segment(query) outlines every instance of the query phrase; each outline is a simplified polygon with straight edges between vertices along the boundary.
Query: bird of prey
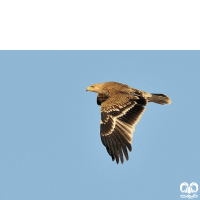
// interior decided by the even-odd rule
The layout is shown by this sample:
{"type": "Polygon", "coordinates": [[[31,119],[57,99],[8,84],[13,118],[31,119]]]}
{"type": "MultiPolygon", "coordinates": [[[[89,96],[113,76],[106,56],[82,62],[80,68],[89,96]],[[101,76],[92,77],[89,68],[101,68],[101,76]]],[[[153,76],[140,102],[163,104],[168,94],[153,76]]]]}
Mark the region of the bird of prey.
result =
{"type": "Polygon", "coordinates": [[[133,147],[131,146],[133,134],[136,125],[140,119],[142,115],[145,110],[145,106],[150,102],[158,103],[163,105],[172,103],[169,97],[163,94],[159,94],[149,93],[136,89],[132,88],[127,85],[115,82],[106,82],[104,83],[94,84],[88,87],[87,87],[86,91],[90,91],[98,93],[97,98],[97,104],[101,106],[101,117],[100,132],[101,140],[106,149],[108,153],[112,158],[113,162],[115,159],[118,165],[120,158],[122,165],[124,161],[124,155],[127,161],[129,158],[127,149],[131,152],[133,147]]]}

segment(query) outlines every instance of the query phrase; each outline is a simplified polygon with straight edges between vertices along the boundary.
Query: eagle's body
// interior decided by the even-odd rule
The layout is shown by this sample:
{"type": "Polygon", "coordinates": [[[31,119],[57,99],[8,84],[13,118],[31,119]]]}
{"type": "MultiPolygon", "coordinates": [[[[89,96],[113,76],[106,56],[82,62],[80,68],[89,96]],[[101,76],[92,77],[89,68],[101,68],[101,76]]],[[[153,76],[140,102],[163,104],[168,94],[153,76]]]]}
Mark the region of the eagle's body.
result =
{"type": "Polygon", "coordinates": [[[150,102],[158,103],[163,105],[166,104],[170,104],[171,102],[170,98],[163,94],[153,94],[132,88],[127,85],[115,82],[106,82],[92,85],[85,90],[88,91],[92,91],[98,93],[97,98],[97,104],[101,106],[101,124],[100,129],[101,139],[103,144],[106,148],[108,153],[112,158],[113,162],[116,158],[117,165],[119,162],[119,157],[122,164],[124,160],[123,153],[128,161],[128,153],[127,148],[130,152],[132,149],[131,144],[134,130],[137,123],[145,110],[145,106],[150,102]]]}

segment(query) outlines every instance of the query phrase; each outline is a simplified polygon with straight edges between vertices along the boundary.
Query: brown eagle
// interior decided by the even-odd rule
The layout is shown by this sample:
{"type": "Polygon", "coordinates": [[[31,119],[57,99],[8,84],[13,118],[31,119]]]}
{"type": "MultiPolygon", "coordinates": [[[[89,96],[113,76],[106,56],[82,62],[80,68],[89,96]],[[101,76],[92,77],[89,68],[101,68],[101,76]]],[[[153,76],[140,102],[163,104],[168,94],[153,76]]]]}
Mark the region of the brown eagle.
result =
{"type": "Polygon", "coordinates": [[[128,153],[127,149],[131,152],[133,147],[131,146],[133,134],[136,125],[140,119],[142,115],[145,110],[145,106],[150,102],[158,103],[163,105],[172,103],[169,97],[163,94],[157,94],[149,93],[136,89],[132,88],[127,85],[115,82],[107,82],[105,83],[93,84],[86,89],[86,91],[90,91],[98,93],[97,98],[97,104],[101,106],[101,121],[100,130],[101,140],[106,149],[108,153],[112,158],[113,162],[115,159],[117,164],[119,163],[119,157],[123,165],[124,160],[123,153],[127,161],[128,159],[128,153]]]}

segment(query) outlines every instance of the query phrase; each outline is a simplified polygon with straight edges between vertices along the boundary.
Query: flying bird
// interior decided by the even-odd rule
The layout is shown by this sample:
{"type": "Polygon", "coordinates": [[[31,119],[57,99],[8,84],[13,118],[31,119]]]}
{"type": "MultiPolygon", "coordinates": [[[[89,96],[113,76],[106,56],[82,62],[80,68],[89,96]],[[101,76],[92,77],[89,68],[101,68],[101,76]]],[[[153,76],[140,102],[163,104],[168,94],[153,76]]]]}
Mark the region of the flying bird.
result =
{"type": "Polygon", "coordinates": [[[133,88],[129,87],[128,85],[115,82],[106,82],[102,83],[94,84],[86,88],[86,91],[90,91],[98,93],[97,98],[97,104],[101,106],[101,117],[100,132],[101,140],[106,149],[108,153],[112,158],[113,162],[115,159],[118,165],[119,159],[123,165],[124,159],[124,155],[127,161],[128,159],[128,149],[131,153],[133,147],[131,146],[133,134],[136,125],[140,119],[142,115],[145,110],[145,106],[150,102],[158,103],[163,105],[172,103],[169,97],[163,94],[159,94],[149,93],[133,88]]]}

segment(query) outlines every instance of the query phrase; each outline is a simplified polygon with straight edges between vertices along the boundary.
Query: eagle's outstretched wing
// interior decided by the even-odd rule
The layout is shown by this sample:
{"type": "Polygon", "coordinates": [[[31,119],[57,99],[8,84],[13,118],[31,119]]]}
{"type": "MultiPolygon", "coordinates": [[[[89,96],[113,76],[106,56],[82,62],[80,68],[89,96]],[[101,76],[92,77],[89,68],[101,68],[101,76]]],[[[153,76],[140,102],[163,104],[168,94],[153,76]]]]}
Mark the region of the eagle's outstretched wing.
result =
{"type": "Polygon", "coordinates": [[[115,95],[110,98],[106,100],[101,103],[101,122],[100,129],[101,139],[103,144],[106,148],[108,153],[112,158],[113,162],[115,159],[118,165],[120,157],[121,163],[125,162],[124,161],[123,154],[128,161],[128,154],[127,147],[130,152],[132,149],[131,145],[134,129],[135,131],[135,126],[138,122],[142,115],[145,110],[144,104],[145,105],[147,104],[147,100],[142,97],[136,96],[126,95],[115,95]]]}

